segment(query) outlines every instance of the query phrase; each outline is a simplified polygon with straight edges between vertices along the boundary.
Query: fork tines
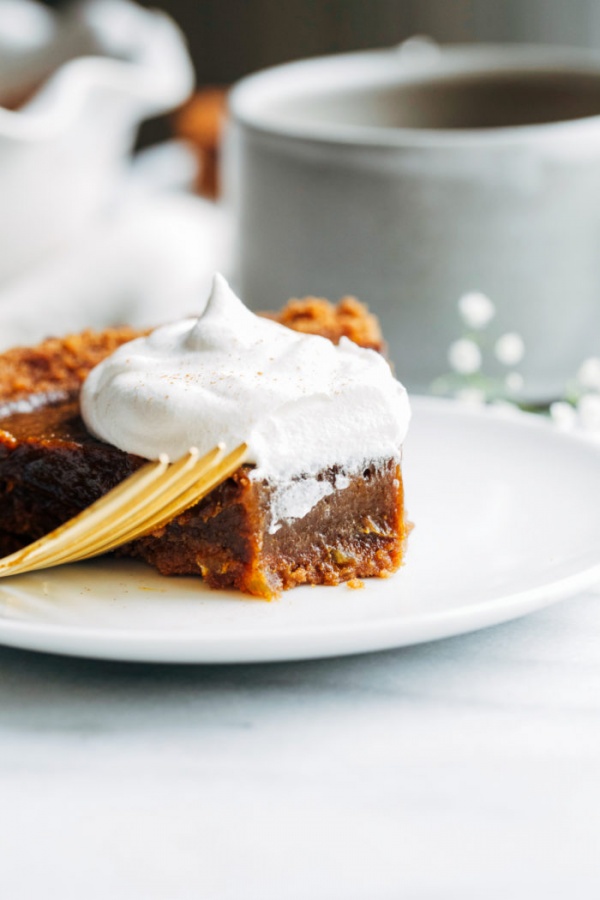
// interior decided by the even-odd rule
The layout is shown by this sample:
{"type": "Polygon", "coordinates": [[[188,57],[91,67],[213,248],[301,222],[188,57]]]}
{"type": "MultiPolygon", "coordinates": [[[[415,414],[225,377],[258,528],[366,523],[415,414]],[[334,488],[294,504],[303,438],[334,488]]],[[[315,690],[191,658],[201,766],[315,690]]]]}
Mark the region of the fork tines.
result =
{"type": "Polygon", "coordinates": [[[155,531],[195,504],[219,484],[228,478],[243,463],[247,450],[247,444],[241,444],[224,457],[224,445],[217,446],[200,458],[198,449],[193,448],[183,457],[171,465],[166,455],[143,466],[132,475],[82,512],[47,535],[24,548],[0,560],[0,577],[11,575],[86,559],[106,553],[122,545],[155,531]]]}

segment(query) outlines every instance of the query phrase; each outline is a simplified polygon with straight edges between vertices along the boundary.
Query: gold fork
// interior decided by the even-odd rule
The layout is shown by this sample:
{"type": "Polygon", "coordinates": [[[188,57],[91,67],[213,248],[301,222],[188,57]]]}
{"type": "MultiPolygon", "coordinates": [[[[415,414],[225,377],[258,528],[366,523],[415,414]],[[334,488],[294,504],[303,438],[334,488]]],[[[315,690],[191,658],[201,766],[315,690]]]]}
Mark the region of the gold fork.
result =
{"type": "Polygon", "coordinates": [[[246,456],[247,444],[241,444],[224,457],[224,446],[219,445],[200,458],[198,449],[194,448],[174,464],[170,464],[167,455],[146,464],[89,507],[53,531],[26,547],[0,560],[0,577],[17,574],[90,558],[107,552],[158,529],[196,503],[233,473],[241,464],[246,456]]]}

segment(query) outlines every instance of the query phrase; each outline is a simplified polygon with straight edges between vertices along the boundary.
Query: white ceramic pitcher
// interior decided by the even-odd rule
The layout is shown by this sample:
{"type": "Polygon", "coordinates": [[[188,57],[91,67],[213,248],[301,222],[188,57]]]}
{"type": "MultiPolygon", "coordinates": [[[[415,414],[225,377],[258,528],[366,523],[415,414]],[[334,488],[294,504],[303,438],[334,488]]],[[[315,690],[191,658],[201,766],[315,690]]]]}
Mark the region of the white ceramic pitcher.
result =
{"type": "Polygon", "coordinates": [[[30,0],[0,0],[0,283],[21,274],[32,265],[64,247],[116,200],[139,124],[144,119],[175,107],[189,95],[195,79],[183,36],[173,22],[162,13],[145,10],[125,0],[93,0],[59,15],[30,0]]]}

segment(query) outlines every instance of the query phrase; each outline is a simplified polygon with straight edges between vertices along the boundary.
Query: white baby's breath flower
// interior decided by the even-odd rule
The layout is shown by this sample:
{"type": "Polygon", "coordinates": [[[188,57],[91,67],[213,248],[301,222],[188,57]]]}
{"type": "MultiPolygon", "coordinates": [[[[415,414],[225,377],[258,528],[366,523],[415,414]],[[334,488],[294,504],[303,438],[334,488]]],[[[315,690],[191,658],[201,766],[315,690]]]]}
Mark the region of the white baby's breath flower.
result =
{"type": "Polygon", "coordinates": [[[448,359],[452,369],[458,373],[465,375],[472,374],[476,372],[480,369],[482,360],[481,355],[481,351],[475,342],[467,338],[463,338],[453,342],[448,351],[448,359]]]}
{"type": "Polygon", "coordinates": [[[570,430],[574,428],[577,420],[577,412],[569,403],[562,401],[558,401],[551,404],[550,409],[550,414],[553,421],[557,427],[563,430],[570,430]]]}
{"type": "Polygon", "coordinates": [[[506,375],[504,382],[506,390],[511,394],[515,394],[522,390],[524,383],[524,378],[519,372],[511,372],[506,375]]]}
{"type": "Polygon", "coordinates": [[[501,336],[497,341],[494,348],[497,359],[505,365],[516,365],[521,361],[524,355],[525,349],[524,343],[522,337],[516,333],[509,332],[501,336]]]}
{"type": "Polygon", "coordinates": [[[583,429],[586,431],[600,434],[600,394],[590,393],[582,396],[578,402],[577,407],[579,415],[579,420],[583,429]]]}
{"type": "Polygon", "coordinates": [[[491,300],[483,293],[473,291],[465,294],[458,300],[458,306],[459,312],[463,320],[468,327],[477,330],[485,328],[495,315],[496,311],[495,307],[491,300]]]}
{"type": "Polygon", "coordinates": [[[592,357],[585,360],[581,365],[577,373],[577,380],[582,387],[587,390],[595,390],[600,391],[600,357],[592,357]]]}

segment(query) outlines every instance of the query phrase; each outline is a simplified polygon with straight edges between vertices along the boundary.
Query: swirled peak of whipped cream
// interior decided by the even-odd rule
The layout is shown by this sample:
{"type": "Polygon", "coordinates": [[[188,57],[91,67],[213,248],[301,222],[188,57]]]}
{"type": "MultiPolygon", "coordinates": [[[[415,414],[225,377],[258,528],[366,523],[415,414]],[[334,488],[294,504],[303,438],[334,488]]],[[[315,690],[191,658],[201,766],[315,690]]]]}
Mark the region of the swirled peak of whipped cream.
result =
{"type": "Polygon", "coordinates": [[[248,461],[255,463],[254,478],[283,479],[302,474],[311,475],[333,465],[355,468],[375,459],[399,456],[410,418],[408,396],[381,355],[343,338],[338,347],[323,337],[298,333],[252,313],[237,298],[223,277],[218,274],[202,316],[170,324],[120,347],[89,374],[82,391],[82,415],[90,432],[126,452],[153,459],[165,452],[174,461],[194,446],[204,453],[222,441],[230,449],[244,441],[249,445],[248,461]]]}

